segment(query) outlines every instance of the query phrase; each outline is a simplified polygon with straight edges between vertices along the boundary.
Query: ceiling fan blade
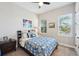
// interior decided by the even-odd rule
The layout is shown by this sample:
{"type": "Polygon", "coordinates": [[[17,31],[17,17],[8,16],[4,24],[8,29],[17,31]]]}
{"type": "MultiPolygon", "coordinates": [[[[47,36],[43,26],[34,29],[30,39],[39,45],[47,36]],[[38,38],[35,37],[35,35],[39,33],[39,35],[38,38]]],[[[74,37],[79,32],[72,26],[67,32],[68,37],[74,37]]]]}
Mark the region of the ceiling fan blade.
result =
{"type": "Polygon", "coordinates": [[[38,2],[31,2],[34,3],[40,3],[38,2]]]}
{"type": "Polygon", "coordinates": [[[43,4],[45,4],[49,5],[51,3],[49,2],[43,2],[43,4]]]}

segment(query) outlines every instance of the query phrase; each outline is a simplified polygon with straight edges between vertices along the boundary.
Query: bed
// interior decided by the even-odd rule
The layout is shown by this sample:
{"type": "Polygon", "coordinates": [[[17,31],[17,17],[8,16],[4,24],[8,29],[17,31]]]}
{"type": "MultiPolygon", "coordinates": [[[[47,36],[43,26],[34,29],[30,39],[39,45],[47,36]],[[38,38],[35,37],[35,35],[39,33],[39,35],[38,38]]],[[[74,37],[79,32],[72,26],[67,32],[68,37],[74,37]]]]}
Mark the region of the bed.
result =
{"type": "MultiPolygon", "coordinates": [[[[27,37],[26,32],[24,32],[23,35],[22,39],[21,37],[19,44],[20,42],[20,47],[24,49],[26,52],[27,53],[32,56],[34,55],[35,56],[50,56],[57,46],[58,45],[56,39],[44,36],[38,36],[38,35],[31,37],[31,34],[28,39],[28,35],[27,37]]],[[[32,36],[34,33],[33,31],[32,36]]]]}
{"type": "Polygon", "coordinates": [[[47,37],[35,37],[33,38],[32,38],[28,40],[25,41],[25,43],[24,48],[34,55],[35,56],[50,56],[57,46],[57,42],[56,39],[47,37]]]}

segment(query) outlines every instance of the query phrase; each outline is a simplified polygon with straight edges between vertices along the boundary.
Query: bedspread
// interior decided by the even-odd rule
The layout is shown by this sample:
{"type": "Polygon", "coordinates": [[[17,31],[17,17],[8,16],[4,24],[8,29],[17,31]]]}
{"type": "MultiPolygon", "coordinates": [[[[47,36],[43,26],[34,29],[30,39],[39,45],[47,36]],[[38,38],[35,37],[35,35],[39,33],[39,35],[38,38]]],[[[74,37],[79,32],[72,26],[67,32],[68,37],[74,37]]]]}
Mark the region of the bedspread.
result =
{"type": "Polygon", "coordinates": [[[36,56],[47,56],[51,55],[52,51],[54,51],[55,47],[57,46],[57,42],[56,39],[47,37],[35,37],[31,39],[27,41],[26,41],[25,45],[25,49],[26,49],[36,56]]]}

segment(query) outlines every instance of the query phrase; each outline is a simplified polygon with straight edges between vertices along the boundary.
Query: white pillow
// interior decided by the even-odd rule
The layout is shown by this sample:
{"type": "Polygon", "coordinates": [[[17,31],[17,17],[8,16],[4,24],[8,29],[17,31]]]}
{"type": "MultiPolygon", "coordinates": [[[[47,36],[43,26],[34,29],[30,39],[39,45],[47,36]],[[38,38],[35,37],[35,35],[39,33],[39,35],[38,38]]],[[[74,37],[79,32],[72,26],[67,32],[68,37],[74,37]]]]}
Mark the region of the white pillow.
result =
{"type": "Polygon", "coordinates": [[[26,40],[27,39],[21,38],[20,40],[20,44],[23,48],[24,47],[26,40]]]}
{"type": "Polygon", "coordinates": [[[27,33],[23,33],[23,38],[27,38],[27,33]]]}
{"type": "Polygon", "coordinates": [[[23,48],[24,46],[26,41],[32,38],[21,38],[20,40],[20,44],[23,48]]]}

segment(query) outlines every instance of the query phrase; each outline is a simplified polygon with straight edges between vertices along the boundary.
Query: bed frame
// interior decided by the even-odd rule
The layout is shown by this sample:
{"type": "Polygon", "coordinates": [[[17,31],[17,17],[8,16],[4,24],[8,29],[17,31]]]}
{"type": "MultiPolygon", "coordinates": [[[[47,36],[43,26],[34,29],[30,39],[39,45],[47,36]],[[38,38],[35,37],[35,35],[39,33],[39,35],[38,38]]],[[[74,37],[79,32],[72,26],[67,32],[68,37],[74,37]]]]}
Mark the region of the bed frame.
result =
{"type": "Polygon", "coordinates": [[[58,49],[58,42],[57,45],[53,51],[52,52],[50,56],[52,56],[53,52],[57,49],[58,49]]]}
{"type": "Polygon", "coordinates": [[[34,56],[32,53],[20,45],[19,47],[25,51],[29,56],[34,56]]]}
{"type": "MultiPolygon", "coordinates": [[[[34,56],[32,53],[20,45],[20,48],[24,50],[29,56],[34,56]]],[[[52,56],[52,54],[58,47],[58,43],[57,45],[53,51],[52,52],[50,56],[52,56]]]]}
{"type": "MultiPolygon", "coordinates": [[[[28,55],[30,55],[30,56],[34,56],[34,54],[32,54],[31,52],[24,48],[24,47],[21,46],[20,43],[18,47],[19,47],[24,50],[28,55]]],[[[52,52],[50,56],[52,56],[52,53],[58,48],[58,42],[57,45],[55,48],[52,52]]],[[[20,38],[18,38],[19,39],[22,38],[22,34],[21,31],[18,31],[17,33],[20,32],[20,34],[21,35],[20,38]]],[[[17,42],[19,43],[20,41],[17,42]]],[[[19,34],[18,34],[19,35],[19,34]]],[[[19,37],[19,36],[18,36],[19,37]]]]}

